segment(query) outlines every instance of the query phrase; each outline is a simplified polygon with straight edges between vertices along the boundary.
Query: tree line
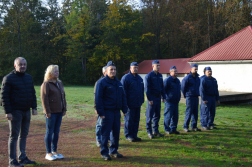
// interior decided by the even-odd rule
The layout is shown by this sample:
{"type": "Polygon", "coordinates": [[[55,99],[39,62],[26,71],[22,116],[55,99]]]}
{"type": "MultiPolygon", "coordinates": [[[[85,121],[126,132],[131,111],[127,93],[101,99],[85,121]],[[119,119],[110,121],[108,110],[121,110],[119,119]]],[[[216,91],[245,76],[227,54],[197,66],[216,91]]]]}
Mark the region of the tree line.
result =
{"type": "Polygon", "coordinates": [[[156,59],[189,58],[204,50],[236,32],[251,24],[251,12],[252,4],[250,0],[141,0],[141,7],[133,1],[121,0],[64,0],[61,6],[57,0],[49,0],[45,1],[37,0],[0,0],[0,76],[2,77],[10,72],[13,68],[13,62],[15,58],[21,56],[26,58],[28,62],[28,68],[27,72],[32,75],[36,84],[42,83],[45,69],[50,64],[57,64],[60,68],[60,77],[63,82],[68,84],[83,85],[92,84],[98,79],[101,74],[101,68],[110,60],[114,61],[117,67],[117,74],[120,79],[124,71],[129,69],[130,62],[135,61],[140,62],[147,59],[156,59]]]}

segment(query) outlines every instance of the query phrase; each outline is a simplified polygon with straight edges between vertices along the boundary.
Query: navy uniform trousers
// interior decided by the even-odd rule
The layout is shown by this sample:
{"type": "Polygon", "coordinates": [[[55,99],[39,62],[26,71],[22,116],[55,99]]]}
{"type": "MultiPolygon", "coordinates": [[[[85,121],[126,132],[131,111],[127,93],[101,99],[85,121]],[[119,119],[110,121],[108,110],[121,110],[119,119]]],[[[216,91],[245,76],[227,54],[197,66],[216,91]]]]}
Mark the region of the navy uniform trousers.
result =
{"type": "Polygon", "coordinates": [[[152,128],[151,126],[152,122],[152,118],[153,120],[153,132],[155,133],[159,133],[158,127],[159,127],[160,114],[161,106],[161,96],[159,97],[155,96],[157,97],[153,97],[153,105],[150,105],[148,99],[147,101],[146,118],[146,123],[147,133],[152,133],[152,128]]]}
{"type": "Polygon", "coordinates": [[[208,101],[208,103],[204,104],[202,100],[201,101],[200,113],[200,117],[201,127],[207,127],[215,125],[213,124],[215,116],[216,99],[215,96],[207,96],[206,94],[206,101],[208,101]]]}
{"type": "Polygon", "coordinates": [[[117,153],[119,142],[120,129],[121,121],[120,123],[121,115],[120,110],[104,110],[105,118],[101,120],[101,152],[100,150],[101,155],[104,155],[113,154],[117,153]],[[107,144],[109,139],[110,139],[110,145],[109,150],[107,144]]]}
{"type": "Polygon", "coordinates": [[[132,138],[136,138],[137,136],[139,126],[140,116],[140,111],[141,107],[138,107],[134,108],[129,108],[128,112],[127,112],[126,116],[124,116],[125,123],[124,128],[125,137],[127,138],[131,137],[132,138]]]}
{"type": "Polygon", "coordinates": [[[164,128],[166,132],[175,132],[177,128],[179,114],[178,111],[178,103],[174,103],[168,102],[166,100],[165,104],[164,119],[164,128]]]}
{"type": "Polygon", "coordinates": [[[189,129],[189,124],[191,119],[191,128],[197,128],[198,112],[199,99],[198,96],[189,96],[187,97],[186,98],[186,105],[185,118],[185,122],[183,128],[189,129]]]}

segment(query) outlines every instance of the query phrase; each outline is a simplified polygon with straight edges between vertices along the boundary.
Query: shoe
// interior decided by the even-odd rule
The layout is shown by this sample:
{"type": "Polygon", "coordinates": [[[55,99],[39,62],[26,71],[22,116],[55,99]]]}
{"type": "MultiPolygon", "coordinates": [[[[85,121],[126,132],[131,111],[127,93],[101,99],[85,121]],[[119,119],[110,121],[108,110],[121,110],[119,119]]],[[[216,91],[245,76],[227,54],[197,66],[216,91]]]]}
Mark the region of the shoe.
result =
{"type": "Polygon", "coordinates": [[[184,128],[185,133],[186,132],[190,132],[191,131],[187,128],[184,128]]]}
{"type": "Polygon", "coordinates": [[[172,133],[169,131],[164,132],[169,135],[172,133]]]}
{"type": "Polygon", "coordinates": [[[193,131],[201,131],[201,129],[195,128],[190,129],[193,131]]]}
{"type": "Polygon", "coordinates": [[[176,131],[172,132],[175,134],[180,134],[180,132],[176,131]]]}
{"type": "Polygon", "coordinates": [[[45,159],[52,161],[58,159],[51,153],[47,153],[45,157],[45,159]]]}
{"type": "Polygon", "coordinates": [[[214,129],[218,129],[216,127],[212,126],[210,126],[209,129],[213,130],[214,129]]]}
{"type": "Polygon", "coordinates": [[[141,141],[141,138],[137,137],[134,137],[135,141],[141,141]]]}
{"type": "Polygon", "coordinates": [[[12,161],[9,165],[9,167],[24,167],[22,164],[18,163],[16,159],[12,161]]]}
{"type": "Polygon", "coordinates": [[[26,157],[22,160],[20,160],[17,162],[23,165],[34,164],[35,164],[35,161],[32,161],[27,158],[29,157],[26,157]]]}
{"type": "Polygon", "coordinates": [[[150,139],[153,139],[153,135],[150,133],[147,134],[150,139]]]}
{"type": "Polygon", "coordinates": [[[108,154],[112,157],[117,158],[122,158],[123,156],[123,155],[117,152],[118,153],[110,154],[108,154]]]}
{"type": "Polygon", "coordinates": [[[180,134],[180,132],[176,131],[169,131],[171,132],[167,131],[166,134],[180,134]]]}
{"type": "Polygon", "coordinates": [[[209,130],[209,127],[201,127],[202,130],[209,130]]]}
{"type": "Polygon", "coordinates": [[[97,141],[96,142],[97,147],[101,147],[101,143],[97,141]]]}
{"type": "Polygon", "coordinates": [[[135,139],[130,137],[126,138],[126,140],[130,141],[131,142],[135,142],[135,139]]]}
{"type": "Polygon", "coordinates": [[[105,160],[111,160],[111,157],[108,155],[101,155],[101,159],[102,158],[105,160]]]}
{"type": "Polygon", "coordinates": [[[57,159],[63,159],[65,157],[63,155],[56,152],[52,152],[52,155],[57,159]]]}
{"type": "Polygon", "coordinates": [[[154,132],[153,135],[157,137],[163,137],[165,135],[163,135],[158,132],[154,132]]]}

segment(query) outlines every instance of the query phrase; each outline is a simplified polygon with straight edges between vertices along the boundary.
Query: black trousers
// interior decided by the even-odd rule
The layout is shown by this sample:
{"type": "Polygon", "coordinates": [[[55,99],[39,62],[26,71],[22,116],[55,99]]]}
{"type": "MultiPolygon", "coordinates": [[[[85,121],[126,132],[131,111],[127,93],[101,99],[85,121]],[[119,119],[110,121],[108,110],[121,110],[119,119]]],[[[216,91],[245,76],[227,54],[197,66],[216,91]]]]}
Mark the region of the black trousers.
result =
{"type": "Polygon", "coordinates": [[[24,111],[16,110],[12,112],[12,116],[13,116],[12,120],[9,120],[9,126],[10,132],[8,144],[9,163],[13,162],[16,158],[16,151],[17,145],[18,147],[18,159],[21,160],[22,160],[27,157],[26,156],[25,150],[26,146],[26,140],[29,130],[31,115],[31,114],[30,110],[26,111],[24,111]]]}

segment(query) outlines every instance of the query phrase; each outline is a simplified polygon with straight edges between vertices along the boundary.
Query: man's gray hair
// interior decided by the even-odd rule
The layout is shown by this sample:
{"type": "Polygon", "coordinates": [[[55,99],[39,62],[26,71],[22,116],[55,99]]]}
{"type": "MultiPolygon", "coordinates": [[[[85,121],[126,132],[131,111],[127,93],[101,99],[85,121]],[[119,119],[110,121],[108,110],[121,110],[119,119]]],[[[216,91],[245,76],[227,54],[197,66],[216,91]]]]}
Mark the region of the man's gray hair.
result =
{"type": "Polygon", "coordinates": [[[104,73],[106,71],[107,67],[108,66],[104,66],[102,69],[102,73],[104,73]]]}
{"type": "Polygon", "coordinates": [[[18,61],[22,60],[25,60],[27,62],[25,58],[21,57],[17,57],[14,61],[14,66],[18,61]]]}

